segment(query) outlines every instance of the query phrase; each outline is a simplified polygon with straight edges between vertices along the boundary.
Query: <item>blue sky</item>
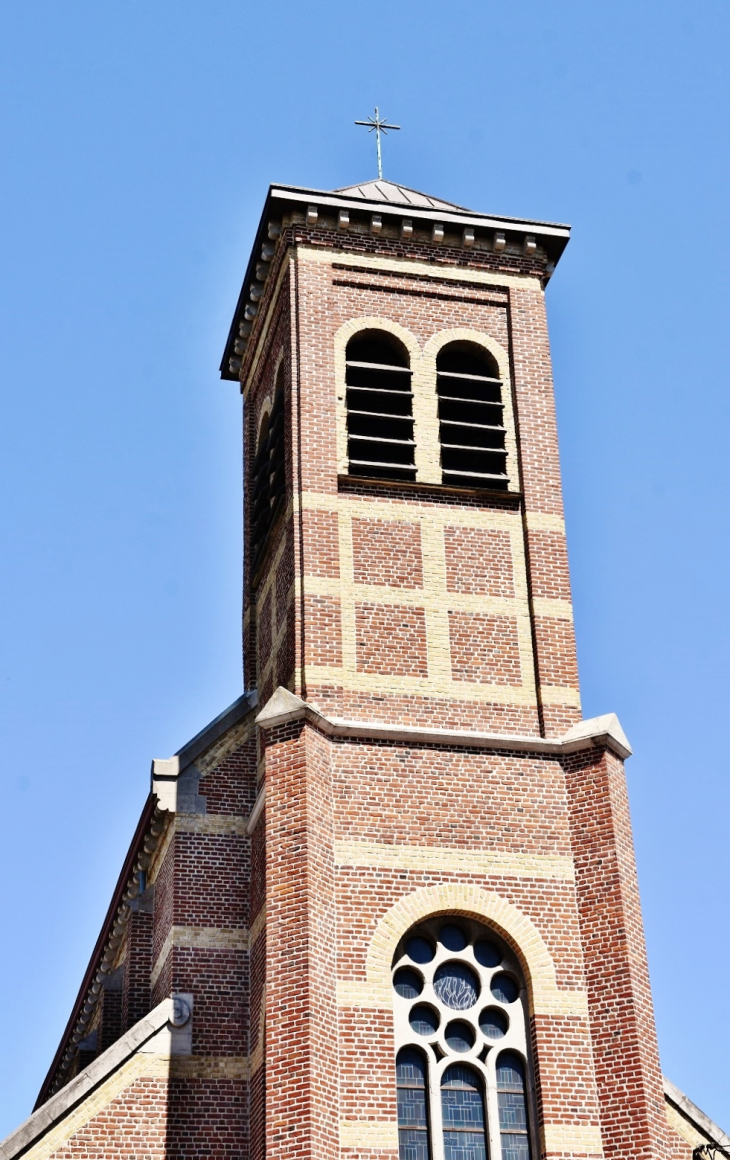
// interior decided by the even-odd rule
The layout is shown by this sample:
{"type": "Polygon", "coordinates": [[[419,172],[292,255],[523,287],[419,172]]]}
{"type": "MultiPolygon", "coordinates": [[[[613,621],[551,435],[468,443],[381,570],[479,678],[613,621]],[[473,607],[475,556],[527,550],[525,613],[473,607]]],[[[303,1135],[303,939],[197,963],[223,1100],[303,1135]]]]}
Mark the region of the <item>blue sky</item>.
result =
{"type": "Polygon", "coordinates": [[[374,173],[373,139],[352,124],[376,106],[404,128],[384,142],[385,176],[479,210],[571,222],[575,233],[548,291],[584,714],[617,711],[636,752],[627,769],[664,1072],[730,1131],[730,1017],[728,895],[728,529],[730,403],[726,357],[730,232],[727,227],[730,0],[617,2],[372,0],[366,5],[127,0],[123,5],[25,0],[0,10],[0,335],[2,520],[2,896],[0,1137],[28,1114],[65,1023],[147,789],[151,757],[170,755],[240,693],[240,399],[234,384],[219,382],[217,368],[267,184],[273,180],[330,189],[368,178],[374,173]]]}

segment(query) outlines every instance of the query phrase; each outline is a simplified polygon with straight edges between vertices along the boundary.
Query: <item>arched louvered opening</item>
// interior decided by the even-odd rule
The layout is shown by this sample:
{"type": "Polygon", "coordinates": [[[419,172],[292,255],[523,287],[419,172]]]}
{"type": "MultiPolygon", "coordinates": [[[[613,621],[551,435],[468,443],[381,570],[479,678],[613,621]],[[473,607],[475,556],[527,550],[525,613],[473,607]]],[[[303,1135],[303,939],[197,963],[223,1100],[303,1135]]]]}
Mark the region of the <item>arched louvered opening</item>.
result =
{"type": "Polygon", "coordinates": [[[346,353],[346,395],[349,473],[369,478],[414,481],[416,476],[412,388],[408,354],[404,346],[387,332],[370,330],[361,332],[349,341],[346,353]]]}
{"type": "Polygon", "coordinates": [[[260,558],[270,529],[276,516],[285,491],[284,399],[283,371],[279,373],[273,405],[270,414],[264,418],[260,429],[251,476],[251,523],[250,538],[253,569],[260,558]]]}
{"type": "Polygon", "coordinates": [[[429,1160],[430,1152],[427,1083],[427,1065],[423,1053],[413,1048],[406,1048],[397,1053],[396,1068],[399,1149],[399,1160],[429,1160]]]}
{"type": "Polygon", "coordinates": [[[441,1083],[441,1096],[445,1160],[487,1160],[487,1142],[483,1087],[481,1079],[472,1068],[453,1064],[444,1071],[441,1083]]]}
{"type": "Polygon", "coordinates": [[[508,486],[502,384],[497,363],[490,353],[476,344],[467,342],[454,342],[442,348],[437,357],[437,383],[443,484],[505,490],[508,486]]]}
{"type": "Polygon", "coordinates": [[[516,1052],[505,1051],[497,1058],[496,1075],[502,1160],[530,1160],[530,1150],[527,1111],[525,1068],[524,1062],[516,1052]]]}

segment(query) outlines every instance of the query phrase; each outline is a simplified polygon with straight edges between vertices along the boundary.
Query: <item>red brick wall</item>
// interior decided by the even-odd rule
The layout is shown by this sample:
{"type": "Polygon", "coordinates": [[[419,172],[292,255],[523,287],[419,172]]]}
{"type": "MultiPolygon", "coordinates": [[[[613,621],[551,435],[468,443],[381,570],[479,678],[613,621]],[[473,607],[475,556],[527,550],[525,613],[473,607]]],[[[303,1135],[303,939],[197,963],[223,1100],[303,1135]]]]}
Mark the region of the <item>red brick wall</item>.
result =
{"type": "MultiPolygon", "coordinates": [[[[269,554],[274,557],[280,537],[287,536],[286,552],[303,591],[308,577],[340,579],[347,584],[419,591],[425,584],[420,519],[429,517],[424,495],[391,488],[397,503],[411,506],[417,521],[383,519],[371,509],[375,489],[361,488],[363,514],[352,519],[352,577],[342,575],[337,510],[311,510],[309,496],[336,498],[344,493],[337,477],[335,359],[336,330],[354,318],[376,315],[406,328],[422,346],[445,329],[471,327],[492,336],[511,356],[525,519],[529,527],[532,516],[561,520],[562,506],[552,384],[543,295],[537,286],[454,283],[438,274],[410,276],[385,270],[347,269],[341,264],[352,242],[346,237],[302,226],[285,233],[281,251],[288,241],[333,248],[331,263],[295,259],[283,280],[267,338],[267,353],[246,383],[247,453],[251,460],[257,412],[274,378],[277,352],[284,350],[287,379],[288,480],[302,510],[289,527],[273,529],[269,554]]],[[[536,651],[526,672],[514,653],[507,665],[510,680],[540,685],[531,705],[528,697],[473,703],[454,689],[450,706],[442,694],[435,700],[414,687],[402,693],[410,718],[445,726],[458,714],[472,728],[539,733],[541,719],[547,735],[560,735],[579,718],[575,649],[570,618],[533,616],[532,641],[536,651]],[[573,688],[572,701],[560,703],[560,688],[573,688]]],[[[322,625],[335,611],[332,592],[317,591],[318,599],[292,606],[292,624],[285,638],[286,662],[265,668],[273,646],[269,634],[268,577],[265,567],[246,590],[246,652],[256,651],[257,664],[247,661],[247,679],[258,682],[262,704],[280,682],[343,715],[382,716],[382,699],[353,684],[318,677],[317,669],[340,667],[339,635],[333,627],[329,646],[323,639],[322,625]],[[303,646],[307,686],[300,684],[297,656],[303,646]]],[[[409,603],[407,614],[389,601],[380,608],[367,598],[358,600],[355,672],[429,679],[425,613],[409,603]]],[[[456,519],[443,532],[448,592],[508,599],[515,597],[515,562],[508,534],[492,528],[462,527],[456,519]]],[[[526,569],[519,582],[536,599],[570,601],[562,532],[536,530],[525,535],[526,569]]],[[[492,685],[493,660],[488,651],[465,662],[457,645],[452,682],[492,685]]],[[[490,499],[452,493],[437,497],[454,511],[490,508],[490,499]]],[[[458,258],[466,265],[506,269],[501,257],[462,251],[458,258]]],[[[403,248],[393,242],[390,254],[400,256],[403,248]]],[[[512,488],[521,486],[513,471],[512,488]]]]}
{"type": "Polygon", "coordinates": [[[402,676],[424,677],[428,675],[426,626],[424,610],[417,607],[375,604],[370,602],[363,602],[356,605],[357,666],[358,672],[402,676]]]}
{"type": "Polygon", "coordinates": [[[333,915],[332,810],[327,747],[320,737],[296,725],[277,730],[266,752],[266,876],[267,898],[266,999],[266,1157],[333,1157],[337,1152],[337,1047],[335,993],[336,968],[333,915]]]}
{"type": "Polygon", "coordinates": [[[126,1030],[137,1022],[149,1012],[151,1004],[150,977],[152,966],[152,951],[153,917],[152,912],[132,911],[127,925],[126,950],[122,996],[122,1029],[126,1030]]]}

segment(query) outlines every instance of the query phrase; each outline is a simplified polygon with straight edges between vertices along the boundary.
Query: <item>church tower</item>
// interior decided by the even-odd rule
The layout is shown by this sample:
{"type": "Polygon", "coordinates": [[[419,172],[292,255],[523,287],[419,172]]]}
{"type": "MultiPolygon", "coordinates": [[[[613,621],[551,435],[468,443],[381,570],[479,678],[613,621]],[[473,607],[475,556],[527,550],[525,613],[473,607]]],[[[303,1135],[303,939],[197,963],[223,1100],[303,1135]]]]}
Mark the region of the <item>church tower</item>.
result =
{"type": "Polygon", "coordinates": [[[567,226],[483,215],[385,181],[329,192],[274,185],[269,191],[223,357],[222,378],[241,383],[244,428],[244,695],[171,758],[153,762],[151,791],[61,1043],[31,1118],[0,1146],[0,1159],[423,1160],[691,1160],[693,1148],[730,1146],[730,1141],[660,1071],[624,773],[629,744],[614,714],[584,721],[580,704],[544,293],[570,235],[567,226]]]}
{"type": "Polygon", "coordinates": [[[254,879],[266,884],[252,924],[262,932],[251,950],[251,1027],[264,1061],[251,1080],[261,1116],[254,1127],[254,1157],[399,1157],[403,1160],[524,1160],[541,1155],[664,1157],[669,1147],[623,774],[629,746],[614,715],[581,721],[544,291],[570,234],[565,226],[490,217],[381,181],[324,194],[276,186],[270,191],[224,359],[224,374],[240,379],[244,396],[246,483],[244,646],[247,685],[260,693],[259,815],[252,825],[254,879]]]}

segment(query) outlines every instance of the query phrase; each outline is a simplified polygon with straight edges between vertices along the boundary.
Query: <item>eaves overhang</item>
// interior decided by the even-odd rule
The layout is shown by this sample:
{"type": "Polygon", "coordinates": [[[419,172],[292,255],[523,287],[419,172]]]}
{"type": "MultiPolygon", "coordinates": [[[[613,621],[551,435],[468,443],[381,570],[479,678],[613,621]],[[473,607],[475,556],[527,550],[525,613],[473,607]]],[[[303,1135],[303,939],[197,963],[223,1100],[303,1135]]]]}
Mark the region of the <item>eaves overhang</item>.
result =
{"type": "Polygon", "coordinates": [[[238,328],[243,319],[250,288],[256,281],[256,268],[263,245],[269,240],[269,224],[283,216],[287,209],[305,208],[312,204],[324,209],[353,211],[359,215],[377,214],[386,219],[409,219],[417,223],[439,223],[462,230],[469,228],[491,234],[504,233],[506,237],[532,236],[548,255],[553,269],[559,260],[570,238],[570,227],[566,224],[480,213],[460,208],[430,208],[384,200],[363,198],[335,192],[276,183],[269,187],[221,360],[220,373],[223,380],[238,381],[238,371],[231,368],[231,360],[235,358],[234,347],[238,337],[238,328]]]}

